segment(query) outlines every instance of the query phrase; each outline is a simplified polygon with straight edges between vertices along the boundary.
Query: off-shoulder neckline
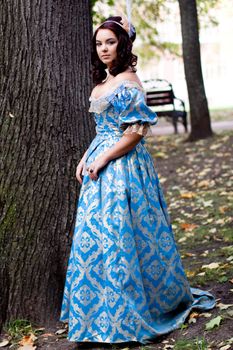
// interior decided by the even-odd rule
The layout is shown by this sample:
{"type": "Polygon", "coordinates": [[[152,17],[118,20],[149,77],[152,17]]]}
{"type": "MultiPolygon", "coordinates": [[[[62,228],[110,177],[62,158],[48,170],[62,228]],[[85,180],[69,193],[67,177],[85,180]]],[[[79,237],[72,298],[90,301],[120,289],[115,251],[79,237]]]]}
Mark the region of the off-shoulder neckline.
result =
{"type": "Polygon", "coordinates": [[[91,101],[98,101],[104,98],[108,97],[108,96],[116,93],[116,91],[122,87],[134,87],[139,89],[140,91],[144,92],[144,88],[137,82],[133,80],[125,79],[126,80],[122,80],[111,89],[107,92],[103,94],[96,98],[95,97],[91,95],[90,98],[91,101]]]}

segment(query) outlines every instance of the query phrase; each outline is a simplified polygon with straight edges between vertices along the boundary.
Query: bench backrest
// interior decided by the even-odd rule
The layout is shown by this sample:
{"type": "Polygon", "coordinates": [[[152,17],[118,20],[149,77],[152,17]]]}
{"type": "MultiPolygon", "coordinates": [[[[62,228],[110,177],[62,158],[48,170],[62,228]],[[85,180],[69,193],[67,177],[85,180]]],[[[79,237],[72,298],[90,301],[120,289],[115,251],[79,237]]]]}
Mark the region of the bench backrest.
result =
{"type": "Polygon", "coordinates": [[[174,103],[174,94],[172,89],[166,89],[162,90],[156,89],[154,90],[150,90],[146,91],[146,95],[147,105],[150,106],[158,106],[173,105],[174,103]]]}

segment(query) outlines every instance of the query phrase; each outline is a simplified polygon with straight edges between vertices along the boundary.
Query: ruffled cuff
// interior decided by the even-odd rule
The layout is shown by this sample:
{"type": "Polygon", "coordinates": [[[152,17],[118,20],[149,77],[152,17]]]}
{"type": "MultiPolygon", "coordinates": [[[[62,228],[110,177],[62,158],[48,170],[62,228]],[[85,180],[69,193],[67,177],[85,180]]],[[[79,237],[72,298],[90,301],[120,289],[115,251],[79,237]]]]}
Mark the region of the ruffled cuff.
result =
{"type": "Polygon", "coordinates": [[[136,133],[143,136],[148,136],[152,135],[151,129],[149,123],[136,123],[128,125],[123,133],[124,134],[129,134],[136,133]]]}

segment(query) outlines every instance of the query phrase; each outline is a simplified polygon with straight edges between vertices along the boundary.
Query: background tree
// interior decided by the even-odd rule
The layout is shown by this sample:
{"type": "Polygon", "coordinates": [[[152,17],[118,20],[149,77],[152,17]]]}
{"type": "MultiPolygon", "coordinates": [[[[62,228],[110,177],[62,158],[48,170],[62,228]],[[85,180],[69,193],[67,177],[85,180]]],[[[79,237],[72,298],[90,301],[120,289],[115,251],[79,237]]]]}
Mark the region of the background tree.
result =
{"type": "Polygon", "coordinates": [[[88,114],[88,98],[91,87],[90,64],[90,48],[92,29],[89,1],[61,0],[14,0],[0,2],[0,143],[1,147],[0,172],[0,296],[0,323],[13,318],[23,318],[47,323],[57,317],[59,312],[65,274],[67,257],[70,245],[78,188],[75,178],[75,166],[94,135],[94,126],[91,118],[88,114]]]}
{"type": "Polygon", "coordinates": [[[191,128],[191,134],[188,136],[190,141],[211,136],[212,134],[208,105],[205,91],[201,65],[200,46],[198,28],[198,17],[197,13],[196,0],[179,0],[180,13],[181,17],[182,41],[184,66],[190,106],[191,128]]]}
{"type": "MultiPolygon", "coordinates": [[[[184,0],[178,0],[179,4],[181,18],[182,42],[184,66],[189,98],[191,121],[191,132],[189,136],[189,140],[193,140],[207,137],[212,135],[208,106],[202,73],[198,26],[198,12],[203,26],[217,24],[214,18],[209,11],[218,4],[220,0],[192,0],[188,1],[184,0]]],[[[140,44],[137,53],[144,59],[163,55],[164,50],[168,50],[177,56],[181,54],[179,45],[171,42],[163,42],[159,36],[159,31],[157,30],[158,22],[166,21],[166,14],[169,13],[171,4],[177,3],[177,0],[159,0],[155,1],[151,0],[146,1],[134,0],[132,3],[132,20],[137,29],[137,33],[140,39],[140,44]]],[[[105,0],[105,10],[108,9],[109,13],[114,12],[113,8],[114,2],[109,0],[105,0]]],[[[96,8],[98,11],[104,2],[96,1],[96,8]]],[[[125,0],[116,2],[121,4],[121,8],[125,11],[125,0]]]]}

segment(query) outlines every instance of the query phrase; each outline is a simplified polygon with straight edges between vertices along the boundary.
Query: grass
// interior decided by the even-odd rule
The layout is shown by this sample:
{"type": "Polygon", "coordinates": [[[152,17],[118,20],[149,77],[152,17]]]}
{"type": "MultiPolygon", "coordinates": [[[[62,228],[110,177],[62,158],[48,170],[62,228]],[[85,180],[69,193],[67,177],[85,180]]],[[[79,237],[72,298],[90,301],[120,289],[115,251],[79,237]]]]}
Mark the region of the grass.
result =
{"type": "Polygon", "coordinates": [[[33,332],[33,329],[31,323],[27,320],[22,319],[19,319],[8,322],[9,323],[5,326],[5,330],[7,334],[8,334],[12,341],[13,342],[18,342],[23,336],[28,335],[33,332]]]}
{"type": "Polygon", "coordinates": [[[203,338],[198,338],[193,340],[188,340],[182,339],[184,340],[178,340],[175,344],[173,349],[176,350],[207,350],[208,348],[207,341],[203,338]]]}
{"type": "Polygon", "coordinates": [[[11,321],[10,321],[5,325],[4,330],[11,344],[10,349],[14,350],[18,348],[18,344],[21,339],[25,336],[29,336],[32,334],[36,336],[41,335],[39,334],[43,333],[43,328],[34,328],[30,321],[23,319],[16,319],[11,321]]]}
{"type": "Polygon", "coordinates": [[[226,107],[228,108],[214,109],[210,110],[211,120],[214,121],[228,121],[226,120],[232,121],[233,113],[233,107],[226,107]]]}

